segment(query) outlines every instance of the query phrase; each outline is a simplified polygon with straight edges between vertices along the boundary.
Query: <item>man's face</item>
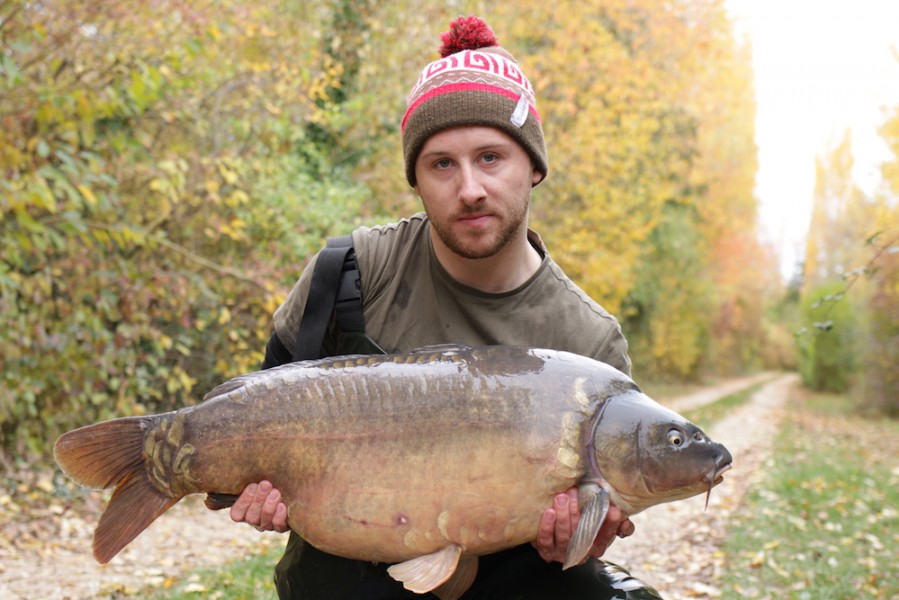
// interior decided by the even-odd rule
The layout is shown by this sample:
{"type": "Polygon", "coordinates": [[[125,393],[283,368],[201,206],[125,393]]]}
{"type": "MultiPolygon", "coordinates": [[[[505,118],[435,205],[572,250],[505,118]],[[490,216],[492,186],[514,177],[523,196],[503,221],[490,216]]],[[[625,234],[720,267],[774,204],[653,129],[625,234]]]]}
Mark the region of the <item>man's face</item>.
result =
{"type": "Polygon", "coordinates": [[[430,137],[423,147],[415,163],[416,189],[440,241],[453,252],[465,258],[486,258],[496,254],[518,235],[526,233],[530,188],[541,180],[542,174],[535,169],[529,155],[514,139],[501,131],[490,127],[471,126],[444,130],[430,137]]]}

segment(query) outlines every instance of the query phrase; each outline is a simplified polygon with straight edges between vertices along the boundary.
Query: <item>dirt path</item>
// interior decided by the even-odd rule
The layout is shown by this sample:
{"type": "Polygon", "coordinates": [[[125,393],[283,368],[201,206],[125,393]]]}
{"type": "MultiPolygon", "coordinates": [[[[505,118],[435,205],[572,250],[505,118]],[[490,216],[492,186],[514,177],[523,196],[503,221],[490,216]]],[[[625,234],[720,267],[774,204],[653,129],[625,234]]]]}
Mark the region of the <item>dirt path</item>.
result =
{"type": "MultiPolygon", "coordinates": [[[[713,439],[726,445],[734,458],[734,469],[725,475],[725,481],[713,490],[707,511],[704,512],[705,495],[679,502],[657,506],[633,517],[637,532],[631,537],[617,542],[607,551],[605,558],[628,569],[632,575],[654,586],[666,600],[697,599],[712,599],[722,595],[717,581],[723,566],[723,558],[719,550],[726,536],[726,525],[731,514],[739,508],[744,494],[759,478],[770,451],[773,432],[777,432],[782,406],[799,379],[796,375],[785,375],[773,379],[757,391],[746,405],[735,411],[706,432],[713,439]]],[[[695,400],[685,399],[681,402],[667,403],[677,409],[695,400]]]]}
{"type": "MultiPolygon", "coordinates": [[[[50,598],[66,600],[131,596],[146,585],[163,586],[195,568],[214,565],[285,543],[287,537],[276,534],[261,534],[247,526],[232,524],[226,512],[206,511],[199,496],[186,498],[150,527],[107,565],[98,565],[90,555],[91,537],[104,502],[101,495],[93,493],[86,503],[79,499],[26,510],[0,524],[0,598],[7,600],[50,598]]],[[[766,385],[753,399],[751,403],[719,424],[709,435],[727,445],[735,458],[735,468],[713,494],[708,512],[703,512],[703,498],[657,507],[634,517],[638,533],[613,545],[608,554],[609,559],[630,569],[632,574],[654,584],[666,599],[717,597],[715,579],[722,561],[716,553],[728,515],[735,509],[764,457],[771,431],[775,430],[777,410],[795,379],[784,376],[766,385]]],[[[756,383],[759,378],[743,378],[665,403],[680,410],[707,403],[756,383]]],[[[0,508],[9,509],[9,497],[0,497],[0,508]]]]}
{"type": "Polygon", "coordinates": [[[215,512],[205,509],[200,495],[188,497],[174,507],[136,539],[107,565],[98,565],[91,555],[91,540],[102,503],[99,496],[88,514],[71,514],[71,509],[62,511],[54,524],[46,524],[46,539],[11,540],[0,537],[0,598],[7,600],[46,599],[74,600],[131,596],[146,586],[162,586],[190,570],[222,563],[287,542],[283,536],[271,533],[260,533],[248,526],[231,523],[227,511],[215,512]]]}
{"type": "Polygon", "coordinates": [[[704,388],[698,391],[673,398],[661,402],[670,408],[679,412],[690,410],[713,402],[725,396],[733,394],[762,382],[772,380],[776,375],[771,372],[762,372],[762,373],[730,379],[717,385],[704,388]]]}

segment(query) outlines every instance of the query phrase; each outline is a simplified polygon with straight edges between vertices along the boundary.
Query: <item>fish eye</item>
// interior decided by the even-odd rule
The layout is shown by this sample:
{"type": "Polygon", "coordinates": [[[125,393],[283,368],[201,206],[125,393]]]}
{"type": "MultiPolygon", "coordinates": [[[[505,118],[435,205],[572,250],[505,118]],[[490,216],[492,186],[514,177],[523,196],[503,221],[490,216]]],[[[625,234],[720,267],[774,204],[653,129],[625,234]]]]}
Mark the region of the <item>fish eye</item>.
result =
{"type": "Polygon", "coordinates": [[[668,443],[676,447],[679,447],[683,445],[685,440],[684,435],[677,429],[671,429],[668,433],[668,443]]]}

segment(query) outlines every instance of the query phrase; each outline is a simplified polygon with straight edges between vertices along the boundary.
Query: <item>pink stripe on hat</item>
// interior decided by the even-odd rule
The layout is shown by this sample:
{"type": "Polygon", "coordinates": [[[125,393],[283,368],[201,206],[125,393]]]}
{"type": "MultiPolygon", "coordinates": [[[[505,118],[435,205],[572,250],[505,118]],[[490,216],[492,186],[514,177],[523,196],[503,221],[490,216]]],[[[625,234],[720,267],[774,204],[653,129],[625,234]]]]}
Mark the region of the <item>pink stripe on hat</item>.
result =
{"type": "MultiPolygon", "coordinates": [[[[502,87],[485,83],[477,82],[464,82],[443,85],[433,89],[420,96],[408,107],[401,124],[401,130],[404,131],[409,118],[420,105],[434,98],[448,93],[477,91],[478,92],[487,92],[502,95],[516,102],[519,100],[520,96],[512,91],[502,87]]],[[[529,111],[539,123],[541,118],[534,106],[529,103],[529,111]]]]}

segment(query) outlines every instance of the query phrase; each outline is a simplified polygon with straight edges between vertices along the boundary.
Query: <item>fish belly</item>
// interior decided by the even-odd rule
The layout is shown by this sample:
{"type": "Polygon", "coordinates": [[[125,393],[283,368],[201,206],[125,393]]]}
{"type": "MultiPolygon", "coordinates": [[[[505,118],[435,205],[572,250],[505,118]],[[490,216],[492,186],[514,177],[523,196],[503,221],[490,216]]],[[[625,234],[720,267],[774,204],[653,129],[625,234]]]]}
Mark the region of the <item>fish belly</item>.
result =
{"type": "Polygon", "coordinates": [[[358,559],[395,562],[434,552],[450,544],[459,544],[467,554],[485,554],[534,539],[542,510],[551,505],[552,496],[574,483],[554,477],[555,452],[527,450],[515,436],[455,430],[443,435],[388,440],[374,439],[330,450],[330,466],[316,476],[297,483],[290,495],[289,524],[307,541],[325,552],[358,559]]]}

